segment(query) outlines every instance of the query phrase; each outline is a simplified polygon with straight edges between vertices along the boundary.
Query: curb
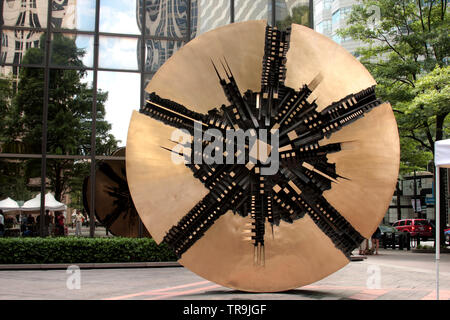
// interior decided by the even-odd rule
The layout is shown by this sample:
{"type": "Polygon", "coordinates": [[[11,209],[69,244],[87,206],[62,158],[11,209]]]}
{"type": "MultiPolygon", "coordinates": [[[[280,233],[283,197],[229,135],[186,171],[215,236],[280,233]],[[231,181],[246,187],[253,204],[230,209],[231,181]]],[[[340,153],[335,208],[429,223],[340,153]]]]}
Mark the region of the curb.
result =
{"type": "MultiPolygon", "coordinates": [[[[411,251],[414,253],[435,253],[435,249],[412,249],[411,251]]],[[[444,253],[445,254],[450,253],[450,249],[442,249],[441,248],[440,253],[444,253]]]]}
{"type": "Polygon", "coordinates": [[[182,267],[182,265],[177,262],[135,262],[133,263],[87,263],[55,264],[6,264],[0,265],[0,271],[3,270],[49,270],[66,269],[70,266],[76,266],[82,269],[103,269],[126,268],[149,268],[172,267],[182,267]]]}
{"type": "Polygon", "coordinates": [[[362,260],[367,259],[367,256],[359,255],[354,255],[356,256],[351,256],[350,259],[351,262],[356,261],[364,261],[362,260]]]}

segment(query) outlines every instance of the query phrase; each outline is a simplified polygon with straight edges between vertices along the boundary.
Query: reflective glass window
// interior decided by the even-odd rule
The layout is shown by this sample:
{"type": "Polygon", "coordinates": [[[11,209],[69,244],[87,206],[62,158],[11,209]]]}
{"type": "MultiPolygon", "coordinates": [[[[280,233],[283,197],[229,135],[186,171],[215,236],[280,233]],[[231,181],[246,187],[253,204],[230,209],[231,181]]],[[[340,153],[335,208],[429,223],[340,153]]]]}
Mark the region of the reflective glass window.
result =
{"type": "Polygon", "coordinates": [[[133,110],[139,110],[140,106],[140,73],[135,73],[102,71],[98,73],[98,88],[103,93],[107,93],[107,99],[101,104],[97,104],[97,119],[96,128],[97,154],[110,155],[112,150],[116,147],[113,140],[117,140],[117,146],[125,146],[127,137],[128,128],[133,110]]]}
{"type": "Polygon", "coordinates": [[[99,28],[100,32],[120,33],[127,34],[139,34],[140,30],[138,24],[137,15],[136,11],[137,1],[109,0],[105,1],[101,1],[100,6],[100,17],[99,28]]]}
{"type": "Polygon", "coordinates": [[[46,28],[47,24],[48,0],[4,0],[3,3],[3,11],[2,16],[4,25],[9,26],[27,27],[36,28],[46,28]]]}
{"type": "Polygon", "coordinates": [[[293,2],[289,1],[277,1],[276,21],[276,25],[279,29],[283,30],[291,26],[292,23],[308,26],[310,25],[309,16],[309,0],[305,0],[303,1],[297,1],[293,2]]]}
{"type": "MultiPolygon", "coordinates": [[[[2,43],[0,55],[3,63],[18,65],[22,63],[27,64],[41,65],[44,61],[45,33],[32,30],[2,30],[2,43]]],[[[18,72],[12,72],[17,76],[18,72]]]]}
{"type": "Polygon", "coordinates": [[[94,36],[80,34],[56,33],[52,35],[51,50],[51,64],[58,66],[71,66],[83,68],[86,67],[93,67],[94,45],[94,36]]]}
{"type": "Polygon", "coordinates": [[[41,154],[42,138],[42,125],[44,86],[44,69],[29,67],[21,67],[17,76],[11,73],[7,76],[0,79],[0,148],[2,153],[41,154]],[[13,99],[15,103],[12,103],[13,99]]]}
{"type": "MultiPolygon", "coordinates": [[[[92,74],[82,70],[68,69],[51,69],[50,74],[47,131],[47,153],[53,155],[90,155],[91,149],[92,115],[93,89],[89,79],[92,78],[92,74]]],[[[98,94],[97,101],[101,101],[102,97],[98,94]]]]}
{"type": "Polygon", "coordinates": [[[138,68],[138,38],[113,37],[101,36],[99,42],[99,67],[102,68],[114,69],[137,70],[138,68]]]}
{"type": "Polygon", "coordinates": [[[184,41],[175,41],[157,40],[147,39],[145,47],[145,72],[156,72],[164,63],[169,58],[184,45],[184,41]]]}
{"type": "Polygon", "coordinates": [[[73,29],[85,31],[95,31],[95,10],[96,0],[52,0],[52,28],[57,29],[73,29]]]}
{"type": "Polygon", "coordinates": [[[230,0],[218,0],[214,1],[206,0],[197,0],[191,4],[197,6],[197,8],[191,10],[193,19],[192,20],[192,28],[196,28],[196,33],[193,35],[197,36],[205,32],[215,29],[219,27],[230,23],[231,19],[230,0]]]}
{"type": "MultiPolygon", "coordinates": [[[[147,1],[145,3],[145,34],[154,36],[178,38],[188,38],[188,0],[176,0],[154,1],[147,1]]],[[[141,30],[143,28],[142,24],[143,18],[142,13],[144,9],[143,4],[143,0],[138,0],[138,11],[141,21],[139,22],[141,30]]],[[[195,11],[191,13],[191,20],[198,16],[196,11],[198,0],[193,0],[194,4],[190,7],[195,11]]],[[[196,26],[194,25],[191,29],[191,35],[196,26]]]]}
{"type": "Polygon", "coordinates": [[[241,0],[235,0],[235,22],[254,20],[267,20],[269,24],[271,24],[272,16],[272,0],[257,0],[253,1],[241,0]]]}
{"type": "Polygon", "coordinates": [[[3,214],[7,217],[12,217],[16,219],[12,224],[7,226],[7,228],[15,228],[20,227],[21,217],[19,216],[20,212],[13,209],[17,206],[22,206],[27,201],[33,198],[40,193],[41,181],[41,159],[37,157],[35,158],[18,158],[0,157],[0,199],[10,198],[11,208],[4,210],[3,214]]]}

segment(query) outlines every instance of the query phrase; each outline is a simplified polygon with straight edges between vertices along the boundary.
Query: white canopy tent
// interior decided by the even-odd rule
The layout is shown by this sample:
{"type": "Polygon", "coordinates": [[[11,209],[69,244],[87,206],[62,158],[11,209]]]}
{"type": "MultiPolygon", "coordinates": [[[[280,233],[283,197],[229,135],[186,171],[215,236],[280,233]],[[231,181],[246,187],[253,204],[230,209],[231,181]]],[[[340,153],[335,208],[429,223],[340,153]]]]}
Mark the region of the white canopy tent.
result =
{"type": "MultiPolygon", "coordinates": [[[[64,211],[68,210],[66,205],[62,203],[57,201],[51,193],[47,193],[45,196],[45,209],[47,210],[58,211],[64,211]]],[[[39,211],[41,206],[41,195],[39,194],[34,198],[29,200],[24,203],[21,208],[22,211],[39,211]]]]}
{"type": "Polygon", "coordinates": [[[440,181],[439,168],[450,168],[450,139],[445,140],[435,141],[435,150],[436,184],[436,204],[435,208],[436,212],[436,236],[435,240],[436,260],[436,299],[439,300],[439,271],[440,249],[440,181]]]}
{"type": "Polygon", "coordinates": [[[8,197],[9,198],[3,199],[5,200],[0,201],[0,209],[5,213],[7,213],[13,211],[20,211],[20,207],[18,203],[14,200],[8,197]]]}

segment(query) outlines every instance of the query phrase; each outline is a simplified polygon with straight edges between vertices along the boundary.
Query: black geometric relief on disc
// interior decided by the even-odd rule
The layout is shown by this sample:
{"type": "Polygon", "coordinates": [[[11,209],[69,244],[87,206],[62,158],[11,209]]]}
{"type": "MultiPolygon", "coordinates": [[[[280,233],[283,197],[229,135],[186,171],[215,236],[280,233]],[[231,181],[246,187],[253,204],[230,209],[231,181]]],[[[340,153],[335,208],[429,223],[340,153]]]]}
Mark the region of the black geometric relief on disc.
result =
{"type": "MultiPolygon", "coordinates": [[[[274,175],[262,175],[261,170],[266,166],[262,161],[250,162],[247,153],[243,164],[237,164],[238,155],[234,154],[234,164],[227,164],[225,153],[214,158],[224,160],[212,164],[194,163],[197,151],[193,147],[190,155],[185,156],[186,164],[210,192],[168,231],[163,241],[171,247],[180,258],[211,226],[218,218],[229,210],[244,217],[250,215],[252,221],[248,239],[255,245],[255,261],[264,264],[264,248],[265,222],[277,226],[282,221],[289,223],[308,215],[314,222],[348,258],[364,239],[352,226],[323,196],[323,192],[332,188],[332,183],[338,183],[337,178],[346,179],[338,175],[334,164],[328,162],[327,154],[341,151],[340,143],[319,145],[319,141],[358,119],[382,102],[375,97],[374,87],[349,95],[318,112],[315,101],[309,102],[308,97],[321,81],[321,75],[316,76],[310,83],[297,90],[284,85],[286,70],[286,54],[289,48],[290,30],[281,32],[267,25],[260,92],[246,91],[243,96],[227,61],[219,59],[226,77],[222,78],[214,62],[212,64],[229,104],[211,110],[206,114],[197,113],[173,101],[159,97],[155,92],[151,94],[145,106],[141,108],[140,112],[173,127],[186,130],[191,134],[193,143],[199,143],[205,148],[210,141],[194,141],[199,135],[194,130],[218,129],[226,138],[226,130],[237,129],[247,130],[254,129],[279,130],[279,170],[274,175]]],[[[235,143],[225,139],[226,145],[235,143]]]]}

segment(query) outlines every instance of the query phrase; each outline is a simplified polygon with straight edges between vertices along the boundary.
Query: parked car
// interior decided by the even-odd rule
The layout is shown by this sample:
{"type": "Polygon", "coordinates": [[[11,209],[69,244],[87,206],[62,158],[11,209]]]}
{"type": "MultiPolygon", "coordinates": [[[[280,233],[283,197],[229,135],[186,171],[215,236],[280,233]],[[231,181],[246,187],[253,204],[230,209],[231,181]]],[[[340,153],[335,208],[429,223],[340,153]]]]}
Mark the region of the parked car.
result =
{"type": "Polygon", "coordinates": [[[380,225],[379,228],[381,232],[380,246],[381,246],[385,249],[389,247],[394,249],[397,247],[402,250],[404,248],[410,249],[410,235],[407,233],[398,231],[397,229],[391,226],[387,225],[380,225]]]}
{"type": "Polygon", "coordinates": [[[420,237],[420,239],[425,241],[429,238],[433,238],[433,228],[429,221],[425,219],[402,219],[394,222],[392,226],[401,232],[405,232],[409,233],[411,237],[420,237]]]}
{"type": "Polygon", "coordinates": [[[446,241],[450,246],[450,228],[446,228],[448,229],[444,229],[444,233],[446,241]]]}

